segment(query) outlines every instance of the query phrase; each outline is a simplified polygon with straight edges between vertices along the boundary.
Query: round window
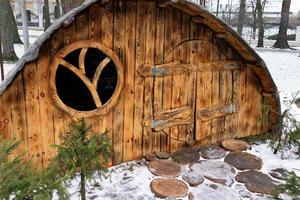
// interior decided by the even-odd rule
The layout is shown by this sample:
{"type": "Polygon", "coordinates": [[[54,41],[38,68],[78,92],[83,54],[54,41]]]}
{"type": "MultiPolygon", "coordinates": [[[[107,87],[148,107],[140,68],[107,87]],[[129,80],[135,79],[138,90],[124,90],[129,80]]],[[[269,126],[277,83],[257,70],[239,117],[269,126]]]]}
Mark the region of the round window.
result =
{"type": "Polygon", "coordinates": [[[90,117],[98,115],[106,115],[117,102],[123,85],[123,71],[121,63],[115,53],[104,45],[91,41],[79,41],[69,45],[60,50],[54,57],[50,66],[50,89],[52,98],[55,104],[70,115],[74,119],[78,119],[84,117],[90,117]]]}

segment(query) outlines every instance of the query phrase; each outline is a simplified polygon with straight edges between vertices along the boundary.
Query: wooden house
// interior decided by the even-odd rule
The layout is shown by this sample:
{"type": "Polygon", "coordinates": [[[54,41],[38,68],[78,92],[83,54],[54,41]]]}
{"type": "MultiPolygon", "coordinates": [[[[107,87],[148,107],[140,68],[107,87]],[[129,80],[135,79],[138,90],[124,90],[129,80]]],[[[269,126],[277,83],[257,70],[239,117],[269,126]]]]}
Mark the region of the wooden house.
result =
{"type": "Polygon", "coordinates": [[[68,124],[83,117],[92,126],[94,131],[100,133],[108,129],[114,147],[113,164],[140,158],[150,152],[173,151],[187,144],[194,145],[214,143],[226,138],[239,138],[268,132],[274,130],[279,119],[280,105],[277,89],[264,62],[251,47],[246,44],[237,33],[222,21],[198,5],[182,0],[88,0],[80,7],[73,10],[55,22],[37,41],[20,60],[15,69],[11,71],[0,87],[0,134],[7,138],[22,140],[19,151],[24,152],[40,167],[47,165],[56,152],[50,145],[60,143],[60,135],[68,131],[68,124]]]}

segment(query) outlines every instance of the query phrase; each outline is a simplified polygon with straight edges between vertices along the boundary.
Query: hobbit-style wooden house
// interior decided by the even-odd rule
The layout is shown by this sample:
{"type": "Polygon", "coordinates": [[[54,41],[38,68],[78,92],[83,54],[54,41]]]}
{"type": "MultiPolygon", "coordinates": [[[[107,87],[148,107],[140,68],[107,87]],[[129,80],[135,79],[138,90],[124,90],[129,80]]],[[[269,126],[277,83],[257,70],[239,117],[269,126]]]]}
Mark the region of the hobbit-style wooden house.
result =
{"type": "Polygon", "coordinates": [[[0,87],[0,133],[6,137],[21,140],[20,152],[26,152],[38,166],[46,166],[55,153],[51,145],[60,142],[60,134],[68,131],[68,124],[74,120],[85,118],[88,124],[92,124],[94,132],[102,132],[107,128],[112,139],[114,151],[113,164],[140,158],[147,153],[154,151],[172,151],[188,143],[193,144],[215,143],[225,138],[243,137],[267,132],[275,128],[279,117],[265,109],[267,103],[273,110],[280,112],[279,98],[276,87],[262,59],[227,25],[197,5],[186,1],[112,0],[90,0],[58,20],[44,33],[19,62],[0,87]]]}

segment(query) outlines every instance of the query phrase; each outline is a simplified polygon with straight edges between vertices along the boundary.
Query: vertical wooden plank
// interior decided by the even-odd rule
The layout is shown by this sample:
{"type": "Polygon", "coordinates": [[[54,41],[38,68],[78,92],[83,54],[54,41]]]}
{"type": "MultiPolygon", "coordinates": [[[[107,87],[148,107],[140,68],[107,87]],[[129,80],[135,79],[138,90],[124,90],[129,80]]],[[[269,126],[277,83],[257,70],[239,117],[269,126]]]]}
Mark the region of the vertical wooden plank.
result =
{"type": "MultiPolygon", "coordinates": [[[[124,94],[124,87],[121,93],[119,100],[117,104],[113,110],[113,146],[114,150],[113,163],[115,165],[120,163],[123,161],[124,149],[124,94]]],[[[125,14],[125,1],[121,0],[122,1],[114,1],[114,28],[113,32],[114,34],[114,43],[113,47],[114,51],[118,56],[124,69],[125,63],[125,54],[124,50],[125,42],[125,14]]],[[[123,71],[125,72],[125,68],[123,71]]]]}
{"type": "MultiPolygon", "coordinates": [[[[173,27],[169,27],[172,29],[173,40],[172,41],[174,45],[173,49],[174,48],[181,42],[182,22],[182,17],[181,12],[177,11],[179,10],[174,9],[173,12],[173,27]]],[[[174,109],[178,108],[180,105],[180,90],[182,83],[182,75],[173,75],[172,88],[172,104],[171,108],[174,109]]],[[[171,151],[173,151],[179,148],[182,143],[182,142],[178,140],[179,138],[179,134],[185,134],[183,133],[179,133],[179,129],[180,130],[178,126],[175,126],[171,128],[171,138],[172,136],[171,143],[171,151]]],[[[183,59],[182,58],[182,45],[181,45],[174,50],[174,56],[173,61],[178,61],[182,63],[183,59]]]]}
{"type": "Polygon", "coordinates": [[[134,73],[135,65],[135,36],[136,32],[135,28],[136,16],[136,1],[126,1],[126,8],[125,13],[126,11],[125,28],[125,53],[126,57],[125,78],[125,94],[124,117],[124,160],[129,160],[133,159],[133,137],[134,129],[133,131],[134,109],[134,77],[135,71],[134,73]]]}
{"type": "MultiPolygon", "coordinates": [[[[171,62],[173,59],[172,53],[171,57],[169,54],[172,49],[174,45],[172,41],[172,31],[171,27],[173,27],[173,9],[169,7],[168,7],[164,9],[165,20],[164,27],[164,63],[171,62]]],[[[171,109],[172,88],[172,76],[167,76],[163,78],[163,100],[162,98],[163,104],[163,110],[167,110],[171,109]]],[[[163,134],[165,135],[162,142],[164,147],[165,151],[170,151],[171,137],[170,138],[171,131],[170,133],[170,128],[164,130],[163,134]]]]}
{"type": "MultiPolygon", "coordinates": [[[[212,73],[212,85],[211,89],[212,93],[211,100],[211,106],[216,106],[220,105],[221,101],[220,94],[220,71],[216,70],[213,70],[212,73]]],[[[219,134],[221,134],[222,128],[222,119],[218,118],[214,119],[212,119],[211,136],[211,141],[212,143],[216,143],[218,140],[219,134]]],[[[212,43],[210,47],[211,54],[210,61],[218,61],[219,59],[219,51],[212,43]]]]}
{"type": "MultiPolygon", "coordinates": [[[[52,37],[50,41],[46,44],[49,48],[49,59],[52,59],[57,52],[65,45],[67,45],[71,43],[71,38],[74,32],[73,30],[75,29],[75,25],[73,22],[69,27],[63,28],[57,31],[52,37]]],[[[68,117],[62,110],[58,108],[52,103],[53,115],[52,123],[53,125],[53,129],[55,144],[60,144],[61,142],[61,135],[69,131],[69,128],[67,124],[66,120],[68,117]]]]}
{"type": "Polygon", "coordinates": [[[55,154],[55,150],[52,146],[55,142],[54,128],[52,107],[54,106],[51,101],[48,91],[49,86],[48,83],[48,68],[50,61],[48,55],[48,43],[45,43],[45,48],[42,48],[40,52],[40,56],[37,62],[37,67],[36,71],[37,75],[37,79],[38,85],[37,83],[38,96],[40,104],[40,116],[39,121],[41,128],[40,134],[42,139],[42,145],[41,143],[42,151],[42,156],[44,167],[47,167],[55,154]]]}
{"type": "MultiPolygon", "coordinates": [[[[210,138],[212,134],[211,127],[212,126],[211,121],[207,121],[207,122],[202,121],[199,115],[199,111],[203,109],[211,107],[212,92],[212,82],[213,80],[212,71],[198,71],[197,74],[197,79],[196,114],[196,133],[195,137],[196,141],[204,140],[205,138],[206,142],[210,142],[210,138]]],[[[203,41],[198,43],[198,48],[197,52],[198,64],[200,67],[201,63],[206,62],[211,60],[212,49],[211,48],[211,44],[208,42],[203,41]]],[[[197,25],[197,38],[204,38],[205,36],[203,32],[206,30],[203,26],[199,25],[197,25]]],[[[205,38],[206,40],[209,38],[205,38]]]]}
{"type": "Polygon", "coordinates": [[[0,122],[0,135],[4,137],[5,138],[11,138],[9,137],[12,132],[11,112],[11,110],[9,105],[9,101],[7,101],[8,92],[9,88],[0,96],[0,106],[1,104],[0,111],[0,117],[1,115],[0,122]]]}
{"type": "MultiPolygon", "coordinates": [[[[193,94],[193,84],[195,71],[191,73],[181,74],[180,77],[181,84],[179,86],[179,106],[184,106],[188,105],[192,111],[193,109],[193,105],[191,101],[193,94]]],[[[182,126],[179,127],[179,131],[178,138],[179,141],[184,141],[186,142],[181,142],[181,146],[192,141],[188,141],[192,139],[193,139],[193,123],[192,125],[182,126]]],[[[190,18],[187,14],[183,13],[181,17],[182,19],[181,27],[182,25],[181,36],[181,41],[186,41],[190,39],[190,18]]],[[[190,63],[190,51],[191,43],[183,43],[180,55],[180,59],[182,63],[190,63]]]]}
{"type": "Polygon", "coordinates": [[[144,78],[138,75],[137,70],[142,67],[145,63],[146,49],[146,26],[145,13],[147,13],[147,1],[137,1],[137,5],[136,28],[137,32],[136,33],[136,58],[135,71],[134,100],[135,104],[134,109],[134,136],[133,140],[134,144],[134,151],[133,149],[134,158],[139,159],[143,152],[143,143],[142,139],[143,133],[143,116],[144,108],[143,110],[144,96],[144,78]]]}
{"type": "MultiPolygon", "coordinates": [[[[157,6],[156,10],[157,10],[156,14],[155,27],[156,32],[155,39],[155,64],[158,64],[162,62],[164,58],[164,38],[165,26],[164,28],[165,22],[164,18],[165,10],[162,8],[158,8],[157,6]]],[[[161,77],[155,77],[154,80],[154,100],[153,111],[154,113],[159,111],[163,109],[163,78],[161,77]]],[[[154,133],[154,140],[158,143],[157,141],[160,140],[160,151],[167,152],[168,150],[167,143],[168,145],[168,137],[165,133],[161,132],[162,133],[154,133]]]]}
{"type": "MultiPolygon", "coordinates": [[[[110,49],[114,48],[113,47],[113,36],[114,22],[112,9],[113,3],[113,1],[107,2],[104,6],[99,9],[101,14],[101,37],[102,41],[101,43],[110,49]]],[[[100,133],[104,133],[107,129],[109,132],[108,131],[109,138],[112,138],[112,130],[113,116],[113,112],[109,112],[104,116],[102,120],[100,133]]],[[[110,158],[109,164],[110,166],[112,165],[112,161],[110,158]]]]}
{"type": "Polygon", "coordinates": [[[246,124],[247,122],[245,118],[246,114],[246,96],[247,78],[247,70],[246,68],[242,68],[239,70],[238,93],[238,102],[237,107],[238,105],[238,110],[237,121],[239,122],[237,125],[237,131],[236,136],[239,137],[243,136],[245,134],[245,130],[246,124]]]}
{"type": "Polygon", "coordinates": [[[28,131],[29,143],[29,153],[33,164],[38,168],[43,167],[42,158],[42,148],[41,144],[43,139],[41,134],[40,113],[40,106],[38,88],[36,87],[39,83],[37,81],[36,62],[30,62],[22,72],[24,79],[25,90],[26,108],[27,113],[30,113],[27,118],[28,131]]]}
{"type": "MultiPolygon", "coordinates": [[[[144,88],[145,86],[144,95],[144,120],[143,141],[144,139],[143,151],[144,155],[151,152],[154,149],[158,149],[160,148],[160,144],[156,143],[152,140],[153,138],[151,134],[153,134],[151,126],[153,118],[153,107],[152,109],[153,103],[153,77],[147,77],[146,79],[145,77],[145,81],[144,88]]],[[[145,63],[150,65],[154,65],[154,57],[155,35],[155,28],[154,28],[156,12],[156,6],[155,2],[150,1],[152,2],[147,2],[146,31],[146,54],[145,63]]]]}

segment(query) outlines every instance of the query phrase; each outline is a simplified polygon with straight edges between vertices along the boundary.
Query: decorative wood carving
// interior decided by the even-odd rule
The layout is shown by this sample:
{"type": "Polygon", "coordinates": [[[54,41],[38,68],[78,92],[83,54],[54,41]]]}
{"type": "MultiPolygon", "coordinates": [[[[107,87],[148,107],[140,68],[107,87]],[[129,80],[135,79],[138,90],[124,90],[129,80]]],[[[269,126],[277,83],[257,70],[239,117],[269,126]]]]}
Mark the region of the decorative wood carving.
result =
{"type": "Polygon", "coordinates": [[[123,70],[122,66],[118,58],[114,52],[105,46],[99,43],[92,41],[88,40],[84,40],[70,44],[62,49],[55,55],[49,68],[50,77],[49,86],[49,92],[55,105],[67,113],[74,119],[79,119],[83,117],[91,117],[99,115],[105,115],[111,111],[111,110],[117,102],[123,86],[124,77],[123,70]],[[96,109],[91,111],[80,111],[72,108],[66,105],[60,98],[57,93],[56,83],[55,82],[56,72],[59,66],[63,66],[73,72],[77,77],[81,79],[86,86],[90,92],[96,105],[96,109]],[[114,62],[117,72],[118,80],[117,85],[113,94],[111,98],[103,106],[102,104],[99,95],[97,91],[97,87],[98,81],[102,71],[107,65],[110,61],[114,62]],[[93,48],[98,49],[102,52],[108,56],[99,64],[92,81],[87,78],[85,74],[85,70],[87,66],[84,65],[88,48],[93,48]],[[65,57],[70,53],[77,49],[81,49],[79,57],[79,69],[63,59],[65,57]]]}
{"type": "Polygon", "coordinates": [[[237,107],[236,103],[231,103],[233,104],[230,104],[208,108],[204,109],[197,113],[199,114],[202,121],[207,121],[216,118],[222,117],[228,115],[233,114],[237,112],[237,107]]]}
{"type": "Polygon", "coordinates": [[[152,123],[152,127],[153,131],[160,131],[167,128],[174,126],[183,125],[185,125],[193,123],[193,114],[191,110],[188,106],[185,106],[180,108],[168,110],[164,110],[154,113],[154,119],[152,123]]]}

